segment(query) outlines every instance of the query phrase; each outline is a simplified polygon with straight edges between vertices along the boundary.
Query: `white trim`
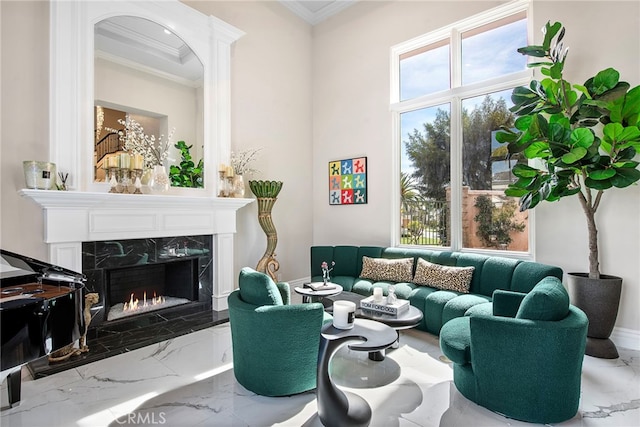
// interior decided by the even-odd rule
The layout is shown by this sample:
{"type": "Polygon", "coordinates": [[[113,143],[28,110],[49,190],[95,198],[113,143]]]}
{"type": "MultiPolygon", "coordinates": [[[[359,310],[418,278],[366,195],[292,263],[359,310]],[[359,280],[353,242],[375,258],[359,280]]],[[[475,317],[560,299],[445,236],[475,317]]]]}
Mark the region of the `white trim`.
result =
{"type": "Polygon", "coordinates": [[[82,242],[111,240],[165,237],[188,235],[213,235],[212,249],[214,266],[212,308],[217,311],[227,309],[227,297],[234,287],[234,235],[236,231],[236,211],[256,199],[169,196],[161,195],[138,195],[41,190],[20,190],[19,194],[42,207],[44,218],[44,242],[48,244],[49,259],[52,263],[78,272],[82,272],[82,242]]]}
{"type": "Polygon", "coordinates": [[[82,191],[104,191],[106,185],[94,182],[93,171],[93,146],[86,141],[93,141],[94,61],[94,24],[112,16],[124,15],[135,16],[151,20],[171,30],[187,44],[201,61],[204,67],[203,132],[205,169],[211,172],[205,174],[205,190],[197,190],[207,196],[217,195],[217,164],[228,162],[230,150],[230,46],[245,33],[214,17],[209,17],[176,0],[159,1],[99,1],[51,1],[50,6],[50,161],[56,163],[58,171],[69,172],[69,184],[71,188],[82,191]]]}
{"type": "MultiPolygon", "coordinates": [[[[488,93],[493,93],[528,84],[533,75],[532,70],[524,70],[462,87],[460,69],[456,64],[460,64],[460,39],[462,32],[483,26],[488,24],[522,12],[527,12],[527,37],[531,36],[531,13],[529,0],[519,0],[500,6],[391,47],[390,69],[390,109],[392,113],[393,147],[392,188],[399,188],[402,135],[400,135],[401,114],[404,113],[449,103],[451,123],[458,123],[461,118],[461,101],[488,93]],[[406,100],[400,101],[400,55],[445,40],[449,40],[451,63],[450,75],[451,89],[406,100]]],[[[452,127],[450,132],[451,152],[450,184],[451,194],[450,222],[451,226],[451,246],[436,248],[470,252],[485,252],[523,259],[534,259],[535,222],[533,212],[530,212],[528,224],[528,252],[490,251],[463,248],[461,215],[462,203],[462,130],[458,127],[452,127]]],[[[393,197],[391,205],[391,219],[399,225],[400,197],[393,197]]],[[[399,227],[392,224],[392,245],[399,245],[401,241],[399,227]]]]}
{"type": "Polygon", "coordinates": [[[169,73],[161,71],[155,68],[147,66],[131,60],[102,51],[96,49],[95,56],[98,58],[135,70],[139,71],[173,82],[192,88],[198,88],[203,86],[203,79],[192,80],[169,73]]]}
{"type": "Polygon", "coordinates": [[[613,331],[610,337],[616,346],[616,347],[620,347],[633,350],[640,350],[640,331],[626,328],[618,327],[614,327],[613,331]]]}
{"type": "Polygon", "coordinates": [[[356,0],[335,0],[331,3],[325,2],[327,5],[314,12],[305,7],[300,3],[305,0],[296,1],[288,0],[280,0],[280,3],[301,18],[310,24],[315,25],[349,7],[354,4],[356,0]]]}

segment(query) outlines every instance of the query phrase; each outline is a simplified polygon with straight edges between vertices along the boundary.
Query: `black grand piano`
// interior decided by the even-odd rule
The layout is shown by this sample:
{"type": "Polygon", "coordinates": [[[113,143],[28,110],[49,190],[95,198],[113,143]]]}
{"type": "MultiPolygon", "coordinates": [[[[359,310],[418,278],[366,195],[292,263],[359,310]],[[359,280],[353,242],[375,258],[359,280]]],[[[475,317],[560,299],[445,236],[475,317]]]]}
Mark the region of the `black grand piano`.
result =
{"type": "Polygon", "coordinates": [[[44,356],[76,341],[84,330],[84,322],[82,314],[83,302],[84,276],[75,272],[21,255],[0,249],[0,312],[1,346],[0,351],[1,365],[0,382],[7,378],[8,383],[9,405],[13,406],[20,401],[21,377],[21,368],[23,364],[44,356]]]}

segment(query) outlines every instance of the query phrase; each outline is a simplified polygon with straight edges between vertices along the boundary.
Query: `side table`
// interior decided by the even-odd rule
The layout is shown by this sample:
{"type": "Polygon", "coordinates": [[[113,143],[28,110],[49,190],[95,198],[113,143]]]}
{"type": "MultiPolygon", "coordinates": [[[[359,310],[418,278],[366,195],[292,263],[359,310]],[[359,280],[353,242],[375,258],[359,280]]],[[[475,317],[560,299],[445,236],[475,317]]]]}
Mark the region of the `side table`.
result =
{"type": "Polygon", "coordinates": [[[338,349],[347,342],[358,341],[349,345],[349,348],[356,351],[365,351],[370,352],[382,350],[392,345],[397,340],[397,332],[392,328],[382,323],[370,320],[360,319],[355,319],[353,329],[344,330],[335,328],[332,324],[325,325],[321,332],[317,373],[317,404],[319,418],[324,426],[368,426],[371,419],[372,413],[370,406],[363,398],[353,393],[340,390],[332,381],[329,374],[329,368],[330,360],[338,349]]]}
{"type": "Polygon", "coordinates": [[[335,288],[324,290],[318,290],[316,291],[310,288],[300,287],[295,287],[294,289],[296,293],[302,295],[302,299],[303,303],[311,302],[311,297],[323,297],[336,295],[340,294],[343,290],[343,286],[333,283],[328,283],[336,287],[335,288]]]}
{"type": "MultiPolygon", "coordinates": [[[[414,306],[409,306],[407,310],[397,315],[393,315],[372,310],[360,308],[360,302],[366,296],[351,292],[343,292],[337,297],[329,296],[324,299],[323,304],[328,312],[332,313],[332,308],[329,304],[334,302],[335,300],[340,299],[354,302],[357,307],[355,314],[356,318],[362,318],[372,320],[383,323],[391,327],[397,331],[404,329],[412,328],[418,325],[423,318],[423,312],[414,306]]],[[[369,353],[369,359],[375,361],[380,361],[384,360],[385,354],[385,350],[378,351],[369,353]]],[[[399,334],[398,333],[398,341],[391,347],[398,348],[399,334]]]]}

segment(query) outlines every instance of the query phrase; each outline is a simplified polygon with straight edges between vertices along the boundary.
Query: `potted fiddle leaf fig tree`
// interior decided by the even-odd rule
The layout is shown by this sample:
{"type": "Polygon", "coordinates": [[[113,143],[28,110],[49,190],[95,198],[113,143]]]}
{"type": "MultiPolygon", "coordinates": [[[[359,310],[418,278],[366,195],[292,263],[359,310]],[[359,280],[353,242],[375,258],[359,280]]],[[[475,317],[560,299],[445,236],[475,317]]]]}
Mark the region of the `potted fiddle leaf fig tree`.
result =
{"type": "Polygon", "coordinates": [[[617,358],[618,354],[614,344],[609,339],[617,316],[622,282],[619,277],[602,274],[599,267],[598,236],[596,213],[603,202],[603,193],[610,189],[627,187],[640,180],[639,162],[634,159],[640,150],[640,86],[631,87],[628,83],[621,81],[618,70],[610,68],[601,71],[581,85],[571,83],[564,78],[563,73],[568,49],[562,45],[565,29],[560,22],[545,24],[543,43],[517,49],[520,53],[537,59],[528,66],[538,68],[543,77],[513,91],[511,111],[516,114],[515,129],[503,128],[496,137],[499,142],[507,144],[510,155],[533,160],[530,164],[519,162],[511,169],[517,180],[505,190],[506,195],[518,197],[521,211],[533,208],[543,201],[553,201],[572,196],[577,197],[585,214],[588,234],[589,252],[589,273],[568,273],[568,288],[572,303],[584,310],[590,320],[586,354],[606,358],[617,358]]]}

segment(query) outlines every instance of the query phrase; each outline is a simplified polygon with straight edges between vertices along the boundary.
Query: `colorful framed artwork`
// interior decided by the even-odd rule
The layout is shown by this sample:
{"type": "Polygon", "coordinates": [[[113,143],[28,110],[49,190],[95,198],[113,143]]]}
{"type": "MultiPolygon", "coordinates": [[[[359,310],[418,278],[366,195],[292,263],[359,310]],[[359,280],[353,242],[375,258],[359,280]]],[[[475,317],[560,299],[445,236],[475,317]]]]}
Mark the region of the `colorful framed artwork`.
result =
{"type": "Polygon", "coordinates": [[[367,204],[367,157],[358,157],[349,159],[339,160],[329,162],[329,205],[342,205],[367,204]]]}

